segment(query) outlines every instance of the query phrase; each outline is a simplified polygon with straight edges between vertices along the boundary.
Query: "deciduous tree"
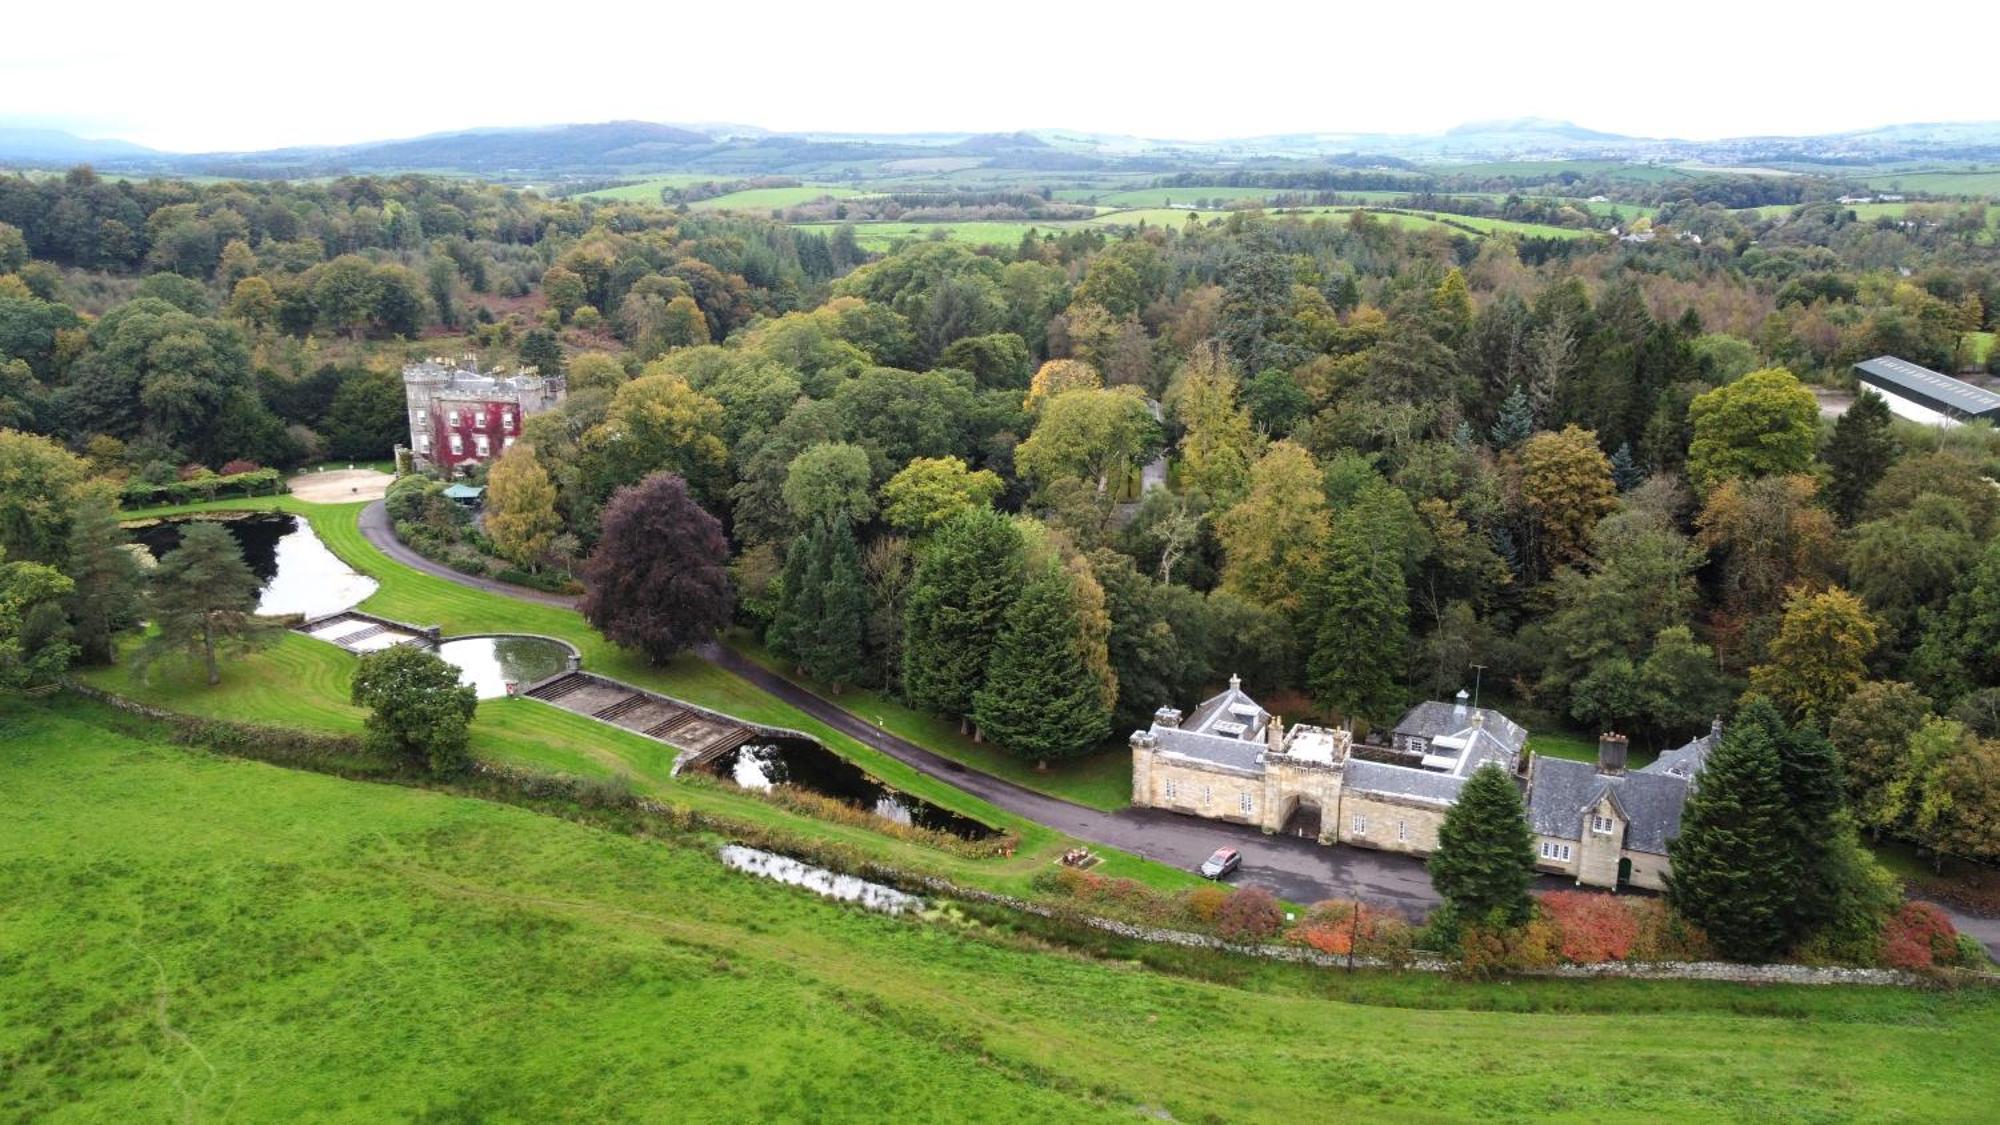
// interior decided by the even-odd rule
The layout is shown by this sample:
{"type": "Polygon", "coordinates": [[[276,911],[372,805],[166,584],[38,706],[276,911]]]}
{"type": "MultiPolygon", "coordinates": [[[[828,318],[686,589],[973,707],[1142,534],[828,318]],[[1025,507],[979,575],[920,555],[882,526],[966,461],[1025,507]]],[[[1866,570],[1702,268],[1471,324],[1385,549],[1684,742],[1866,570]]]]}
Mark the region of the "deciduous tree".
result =
{"type": "Polygon", "coordinates": [[[562,520],[556,510],[557,491],[530,444],[517,443],[503,452],[489,470],[485,500],[484,526],[496,549],[505,557],[521,566],[535,567],[546,556],[555,537],[562,529],[562,520]]]}
{"type": "Polygon", "coordinates": [[[586,591],[579,608],[588,622],[616,644],[640,650],[654,663],[663,663],[689,646],[708,639],[731,619],[732,596],[727,569],[729,550],[720,524],[693,499],[683,478],[662,471],[615,492],[603,512],[601,538],[580,572],[586,591]]]}
{"type": "Polygon", "coordinates": [[[1748,373],[1736,381],[1695,397],[1688,411],[1695,436],[1689,448],[1687,466],[1690,481],[1704,495],[1724,481],[1737,478],[1803,473],[1811,465],[1817,439],[1818,403],[1809,389],[1787,370],[1772,368],[1748,373]]]}
{"type": "Polygon", "coordinates": [[[1751,689],[1766,696],[1788,713],[1822,729],[1837,709],[1867,678],[1866,660],[1877,644],[1878,624],[1859,600],[1837,586],[1820,592],[1797,590],[1789,599],[1778,633],[1769,646],[1770,662],[1751,668],[1751,689]]]}
{"type": "Polygon", "coordinates": [[[891,526],[915,535],[927,534],[963,509],[988,507],[998,497],[1004,486],[998,475],[988,470],[971,471],[963,461],[955,457],[914,459],[885,483],[881,490],[883,517],[891,526]]]}
{"type": "Polygon", "coordinates": [[[366,724],[368,745],[380,754],[419,763],[438,775],[460,772],[469,764],[469,725],[476,711],[477,698],[474,686],[460,683],[459,670],[428,650],[408,645],[398,645],[362,656],[350,687],[353,703],[371,709],[366,724]]]}
{"type": "Polygon", "coordinates": [[[1296,617],[1304,608],[1312,576],[1319,572],[1323,547],[1330,525],[1330,515],[1320,470],[1309,452],[1288,440],[1273,443],[1252,470],[1249,490],[1243,500],[1222,514],[1216,526],[1224,554],[1222,588],[1289,617],[1296,617]]]}

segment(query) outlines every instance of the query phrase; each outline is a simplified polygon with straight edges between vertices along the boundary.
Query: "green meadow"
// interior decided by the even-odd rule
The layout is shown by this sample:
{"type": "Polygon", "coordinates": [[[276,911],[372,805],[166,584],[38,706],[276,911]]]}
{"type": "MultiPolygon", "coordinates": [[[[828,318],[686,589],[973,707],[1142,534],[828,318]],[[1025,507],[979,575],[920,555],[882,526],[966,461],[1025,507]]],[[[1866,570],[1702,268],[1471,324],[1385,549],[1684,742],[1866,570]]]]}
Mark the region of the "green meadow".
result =
{"type": "Polygon", "coordinates": [[[830,185],[803,185],[805,186],[749,189],[693,202],[689,205],[691,210],[732,210],[763,211],[794,206],[815,201],[825,197],[849,198],[867,194],[854,188],[830,185]]]}
{"type": "Polygon", "coordinates": [[[2000,1094],[1988,1048],[2000,1026],[2000,1000],[1992,990],[1934,991],[1621,982],[1460,982],[1422,975],[1352,974],[1111,941],[1075,945],[1058,931],[945,905],[916,917],[886,918],[723,869],[705,838],[638,839],[526,810],[418,789],[340,780],[153,743],[128,720],[88,703],[0,704],[0,866],[9,892],[0,898],[0,1113],[18,1120],[550,1120],[554,1119],[1072,1121],[1154,1116],[1179,1120],[1966,1120],[2000,1094]]]}
{"type": "Polygon", "coordinates": [[[1943,170],[1887,173],[1870,176],[1865,181],[1869,187],[1878,191],[1900,192],[1919,192],[1928,194],[1978,196],[2000,199],[2000,169],[1950,171],[1943,170]]]}

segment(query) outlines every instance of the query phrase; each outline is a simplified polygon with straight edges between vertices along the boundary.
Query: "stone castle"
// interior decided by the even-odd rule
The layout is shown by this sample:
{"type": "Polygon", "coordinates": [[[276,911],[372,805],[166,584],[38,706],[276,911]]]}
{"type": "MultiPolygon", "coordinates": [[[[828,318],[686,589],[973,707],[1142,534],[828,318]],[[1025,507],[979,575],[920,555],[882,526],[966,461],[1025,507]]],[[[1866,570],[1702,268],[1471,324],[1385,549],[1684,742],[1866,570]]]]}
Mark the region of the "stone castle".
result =
{"type": "Polygon", "coordinates": [[[1624,736],[1605,735],[1596,764],[1528,754],[1528,732],[1497,711],[1471,706],[1462,690],[1453,703],[1424,702],[1404,714],[1383,746],[1357,743],[1349,730],[1302,725],[1289,728],[1241,690],[1240,678],[1232,676],[1227,690],[1201,703],[1186,719],[1178,709],[1161,707],[1149,729],[1132,733],[1133,804],[1255,826],[1265,831],[1424,856],[1435,849],[1442,820],[1475,770],[1492,763],[1524,786],[1540,869],[1570,875],[1585,886],[1661,888],[1667,867],[1666,844],[1677,831],[1682,803],[1720,729],[1666,754],[1642,771],[1626,771],[1624,736]]]}
{"type": "Polygon", "coordinates": [[[561,376],[545,377],[529,366],[508,377],[497,370],[481,372],[473,355],[455,359],[434,357],[402,369],[410,427],[410,449],[418,469],[439,469],[447,478],[493,460],[518,440],[525,417],[558,406],[566,396],[566,380],[561,376]]]}

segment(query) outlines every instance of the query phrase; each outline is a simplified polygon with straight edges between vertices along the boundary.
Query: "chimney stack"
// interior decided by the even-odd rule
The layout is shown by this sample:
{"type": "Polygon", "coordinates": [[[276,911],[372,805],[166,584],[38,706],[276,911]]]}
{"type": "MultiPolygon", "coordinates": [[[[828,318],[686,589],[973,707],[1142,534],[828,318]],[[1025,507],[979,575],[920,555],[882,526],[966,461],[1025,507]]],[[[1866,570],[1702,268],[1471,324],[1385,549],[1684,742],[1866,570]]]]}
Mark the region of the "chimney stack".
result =
{"type": "Polygon", "coordinates": [[[1179,728],[1183,718],[1181,710],[1168,706],[1164,706],[1156,710],[1154,717],[1155,724],[1162,727],[1171,728],[1179,728]]]}
{"type": "Polygon", "coordinates": [[[1461,719],[1466,717],[1469,710],[1468,703],[1469,697],[1467,692],[1462,688],[1456,693],[1453,711],[1454,718],[1461,719]]]}
{"type": "Polygon", "coordinates": [[[1605,774],[1621,774],[1625,772],[1629,739],[1625,735],[1607,732],[1600,735],[1598,771],[1605,774]]]}

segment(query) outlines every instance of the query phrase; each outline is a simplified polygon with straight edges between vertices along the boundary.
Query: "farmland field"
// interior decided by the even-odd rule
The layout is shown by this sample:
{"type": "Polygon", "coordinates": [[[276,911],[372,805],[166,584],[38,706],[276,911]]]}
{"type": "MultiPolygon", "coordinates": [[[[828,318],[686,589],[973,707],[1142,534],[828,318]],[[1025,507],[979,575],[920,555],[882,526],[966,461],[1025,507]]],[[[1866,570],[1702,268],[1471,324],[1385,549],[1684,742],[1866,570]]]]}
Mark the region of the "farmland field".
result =
{"type": "Polygon", "coordinates": [[[1903,191],[1943,195],[1962,195],[2000,198],[2000,168],[1976,171],[1935,171],[1903,172],[1870,176],[1866,182],[1871,189],[1894,192],[1903,191]]]}
{"type": "Polygon", "coordinates": [[[836,198],[848,198],[866,194],[854,188],[829,185],[802,185],[804,186],[748,189],[694,202],[688,205],[694,210],[726,210],[764,211],[807,203],[829,196],[836,198]]]}
{"type": "Polygon", "coordinates": [[[1600,981],[1476,984],[1418,975],[1350,974],[1118,943],[1094,957],[1052,950],[992,913],[881,917],[724,870],[699,836],[641,840],[518,809],[417,789],[344,781],[157,744],[129,720],[89,704],[0,702],[0,813],[18,830],[0,834],[0,947],[10,951],[0,982],[0,1106],[20,1120],[297,1119],[1066,1120],[1535,1119],[1963,1120],[2000,1093],[1987,1048],[2000,1024],[1996,993],[1600,981]]]}
{"type": "Polygon", "coordinates": [[[583,194],[577,197],[605,201],[639,202],[657,204],[661,202],[660,192],[666,187],[681,187],[714,179],[714,176],[697,174],[678,174],[655,177],[583,194]]]}

